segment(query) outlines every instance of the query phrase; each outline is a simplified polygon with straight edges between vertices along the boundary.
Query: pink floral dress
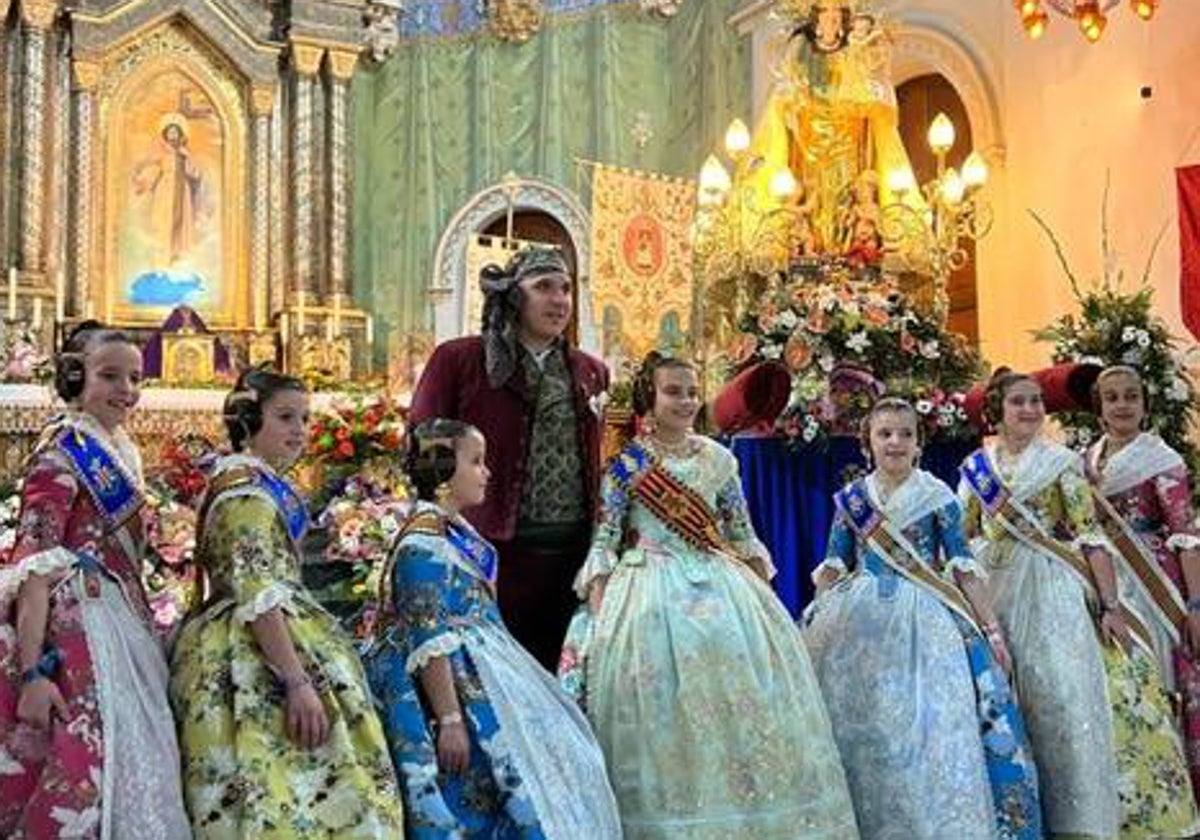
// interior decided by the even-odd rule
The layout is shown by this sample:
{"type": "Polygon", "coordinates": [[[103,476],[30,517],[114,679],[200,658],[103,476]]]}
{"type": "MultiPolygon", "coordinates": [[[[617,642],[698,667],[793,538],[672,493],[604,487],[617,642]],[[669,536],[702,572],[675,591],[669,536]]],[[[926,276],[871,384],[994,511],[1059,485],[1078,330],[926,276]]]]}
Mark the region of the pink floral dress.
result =
{"type": "Polygon", "coordinates": [[[168,674],[164,655],[152,629],[152,620],[140,577],[143,540],[141,466],[136,448],[123,432],[109,433],[88,415],[78,414],[53,424],[46,432],[25,473],[20,524],[12,554],[0,568],[0,836],[8,838],[120,838],[124,840],[181,840],[191,837],[183,806],[175,730],[166,692],[168,674]],[[52,580],[44,646],[58,650],[62,661],[52,677],[68,706],[65,719],[55,714],[47,730],[36,729],[16,719],[22,680],[16,627],[18,594],[24,581],[36,573],[52,580]]]}

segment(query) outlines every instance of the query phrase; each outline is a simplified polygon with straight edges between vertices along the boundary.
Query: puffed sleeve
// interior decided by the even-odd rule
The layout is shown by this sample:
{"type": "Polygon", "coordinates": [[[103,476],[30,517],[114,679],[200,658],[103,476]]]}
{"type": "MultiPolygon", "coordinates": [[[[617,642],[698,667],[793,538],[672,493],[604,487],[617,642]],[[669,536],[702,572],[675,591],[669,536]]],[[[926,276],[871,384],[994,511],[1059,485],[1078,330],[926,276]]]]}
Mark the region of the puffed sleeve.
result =
{"type": "Polygon", "coordinates": [[[1089,548],[1104,548],[1112,553],[1113,549],[1097,518],[1091,488],[1081,470],[1075,467],[1063,470],[1058,479],[1058,487],[1062,497],[1064,513],[1069,528],[1074,537],[1073,546],[1077,551],[1089,548]]]}
{"type": "Polygon", "coordinates": [[[950,572],[957,571],[966,574],[971,574],[981,578],[985,576],[979,564],[972,553],[966,537],[963,506],[956,500],[941,506],[934,514],[946,570],[950,572]]]}
{"type": "Polygon", "coordinates": [[[574,581],[574,590],[580,599],[586,599],[589,587],[595,578],[610,575],[616,567],[623,538],[625,522],[629,507],[629,495],[617,479],[614,470],[610,467],[605,473],[601,481],[599,514],[588,554],[574,581]]]}
{"type": "Polygon", "coordinates": [[[14,544],[7,563],[0,570],[0,601],[16,596],[23,582],[32,575],[59,576],[71,568],[76,561],[74,554],[65,548],[63,544],[75,499],[79,491],[77,480],[71,470],[54,451],[49,450],[35,456],[24,479],[19,520],[14,544]]]}
{"type": "Polygon", "coordinates": [[[408,673],[414,673],[435,658],[448,655],[459,649],[463,643],[461,631],[454,626],[447,606],[452,567],[425,538],[404,539],[397,548],[392,571],[392,594],[399,632],[397,639],[408,673]]]}
{"type": "Polygon", "coordinates": [[[1181,466],[1164,471],[1153,479],[1155,496],[1170,535],[1167,539],[1167,546],[1171,551],[1192,550],[1200,548],[1200,531],[1196,526],[1191,499],[1191,489],[1186,467],[1181,466]]]}
{"type": "Polygon", "coordinates": [[[229,594],[236,603],[234,618],[239,621],[250,622],[278,606],[286,611],[292,604],[298,588],[293,573],[296,563],[293,547],[272,503],[258,495],[241,495],[218,500],[208,514],[202,535],[201,556],[214,587],[229,594]]]}
{"type": "Polygon", "coordinates": [[[856,538],[843,512],[839,508],[835,514],[830,530],[825,557],[812,572],[812,579],[815,583],[824,570],[833,570],[840,576],[847,574],[850,567],[854,566],[856,559],[856,538]]]}
{"type": "Polygon", "coordinates": [[[726,464],[728,473],[716,496],[716,505],[724,537],[739,555],[759,561],[768,580],[778,573],[768,550],[755,533],[742,487],[736,460],[729,452],[722,452],[727,457],[726,464]]]}

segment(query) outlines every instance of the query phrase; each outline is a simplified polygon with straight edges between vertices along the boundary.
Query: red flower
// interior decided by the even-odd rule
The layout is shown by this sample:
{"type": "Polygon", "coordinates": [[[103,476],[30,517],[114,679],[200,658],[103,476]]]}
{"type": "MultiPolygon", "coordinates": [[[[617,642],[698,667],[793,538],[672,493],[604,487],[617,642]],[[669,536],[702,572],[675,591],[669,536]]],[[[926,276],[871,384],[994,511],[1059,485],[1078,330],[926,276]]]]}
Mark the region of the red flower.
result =
{"type": "Polygon", "coordinates": [[[350,459],[354,457],[355,453],[355,448],[353,443],[348,440],[342,440],[342,442],[337,446],[336,451],[337,456],[346,459],[350,459]]]}

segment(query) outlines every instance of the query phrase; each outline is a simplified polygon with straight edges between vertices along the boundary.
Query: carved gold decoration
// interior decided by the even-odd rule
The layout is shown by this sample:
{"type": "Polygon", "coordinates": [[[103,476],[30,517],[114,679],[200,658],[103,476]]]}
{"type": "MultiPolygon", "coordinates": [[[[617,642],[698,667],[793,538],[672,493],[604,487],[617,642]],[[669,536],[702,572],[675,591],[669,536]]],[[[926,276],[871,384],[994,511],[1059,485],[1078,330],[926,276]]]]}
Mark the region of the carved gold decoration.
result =
{"type": "Polygon", "coordinates": [[[21,264],[26,271],[41,272],[43,263],[44,197],[44,136],[46,101],[45,57],[46,35],[43,27],[33,27],[26,33],[24,55],[24,88],[22,94],[24,132],[21,181],[22,187],[21,218],[21,264]]]}
{"type": "Polygon", "coordinates": [[[270,161],[269,156],[270,130],[269,116],[256,116],[253,122],[252,141],[254,160],[251,217],[251,242],[250,265],[252,304],[252,321],[256,330],[264,329],[269,319],[268,226],[270,161]]]}
{"type": "Polygon", "coordinates": [[[283,310],[286,304],[286,272],[288,256],[285,245],[284,174],[285,160],[283,151],[285,131],[281,114],[281,103],[277,99],[270,124],[269,222],[268,267],[270,282],[270,310],[272,314],[283,310]]]}
{"type": "Polygon", "coordinates": [[[356,51],[330,50],[329,55],[331,72],[335,79],[344,82],[352,80],[359,56],[356,51]]]}
{"type": "Polygon", "coordinates": [[[488,13],[491,31],[498,39],[511,43],[524,43],[539,31],[543,17],[543,0],[489,0],[488,13]]]}
{"type": "Polygon", "coordinates": [[[53,23],[58,10],[58,0],[20,0],[21,18],[27,25],[38,30],[47,30],[53,23]]]}
{"type": "Polygon", "coordinates": [[[76,129],[73,160],[74,212],[72,223],[75,286],[72,310],[77,314],[85,313],[86,301],[90,299],[94,191],[93,172],[93,144],[95,99],[92,88],[82,88],[75,93],[76,129]]]}
{"type": "Polygon", "coordinates": [[[307,76],[314,76],[318,71],[325,51],[324,47],[297,41],[293,41],[291,45],[294,65],[298,73],[307,76]]]}
{"type": "Polygon", "coordinates": [[[157,314],[117,301],[117,246],[121,201],[128,184],[119,167],[126,151],[115,129],[122,114],[146,82],[165,71],[177,71],[188,77],[212,103],[223,130],[221,168],[225,175],[221,213],[222,277],[229,290],[227,307],[204,314],[209,327],[230,328],[250,323],[249,252],[247,241],[250,220],[245,193],[248,138],[246,93],[238,74],[229,61],[192,33],[187,23],[169,22],[139,37],[125,41],[101,58],[103,69],[98,90],[98,148],[105,150],[105,164],[94,176],[101,188],[95,214],[95,279],[90,290],[97,312],[104,311],[105,318],[134,323],[159,320],[157,314]]]}
{"type": "Polygon", "coordinates": [[[276,336],[272,333],[257,333],[250,340],[248,347],[249,362],[251,366],[257,366],[266,363],[274,363],[276,359],[276,336]]]}
{"type": "Polygon", "coordinates": [[[251,89],[250,96],[251,112],[254,117],[270,116],[273,110],[276,96],[276,89],[274,85],[254,85],[251,89]]]}
{"type": "Polygon", "coordinates": [[[183,331],[176,333],[166,333],[162,335],[163,358],[162,379],[166,384],[187,386],[210,381],[214,378],[215,366],[215,339],[213,335],[183,331]]]}
{"type": "Polygon", "coordinates": [[[103,70],[102,64],[98,61],[75,59],[72,65],[77,87],[83,90],[94,90],[100,82],[103,70]]]}

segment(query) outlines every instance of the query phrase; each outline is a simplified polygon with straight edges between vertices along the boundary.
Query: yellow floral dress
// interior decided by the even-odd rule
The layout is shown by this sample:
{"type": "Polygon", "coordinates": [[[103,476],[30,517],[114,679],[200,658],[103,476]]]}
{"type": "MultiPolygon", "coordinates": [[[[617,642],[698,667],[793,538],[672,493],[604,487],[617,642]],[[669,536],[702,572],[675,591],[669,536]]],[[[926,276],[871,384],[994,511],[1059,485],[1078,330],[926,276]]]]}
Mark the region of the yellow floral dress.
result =
{"type": "Polygon", "coordinates": [[[185,624],[172,657],[171,695],[179,725],[186,800],[196,840],[234,840],[298,838],[399,838],[403,832],[400,799],[382,727],[375,713],[361,664],[333,617],[315,603],[301,584],[296,542],[308,520],[298,495],[261,460],[235,455],[219,463],[198,533],[198,555],[208,575],[210,594],[205,607],[185,624]],[[286,733],[284,693],[258,649],[249,623],[275,606],[283,609],[292,640],[324,702],[332,726],[327,741],[312,751],[299,747],[286,733]]]}

